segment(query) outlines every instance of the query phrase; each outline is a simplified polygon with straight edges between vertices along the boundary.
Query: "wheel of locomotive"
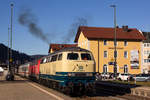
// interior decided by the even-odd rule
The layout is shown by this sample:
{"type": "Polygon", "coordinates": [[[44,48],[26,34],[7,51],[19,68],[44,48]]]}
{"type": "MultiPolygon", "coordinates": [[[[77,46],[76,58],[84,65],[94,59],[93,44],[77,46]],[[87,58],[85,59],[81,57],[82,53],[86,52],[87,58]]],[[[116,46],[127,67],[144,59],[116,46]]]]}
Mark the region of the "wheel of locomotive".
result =
{"type": "Polygon", "coordinates": [[[89,95],[94,94],[95,94],[96,90],[95,92],[95,88],[94,84],[89,84],[85,87],[86,91],[86,94],[91,94],[89,95]]]}
{"type": "Polygon", "coordinates": [[[85,91],[85,87],[84,84],[80,83],[79,84],[79,89],[78,94],[79,96],[83,95],[85,91]]]}
{"type": "Polygon", "coordinates": [[[50,88],[50,81],[48,79],[47,83],[47,87],[50,88]]]}
{"type": "Polygon", "coordinates": [[[41,79],[40,82],[43,86],[43,79],[41,79]]]}
{"type": "Polygon", "coordinates": [[[59,83],[58,87],[58,91],[63,92],[63,85],[62,87],[59,83]]]}
{"type": "Polygon", "coordinates": [[[73,94],[74,92],[74,83],[72,82],[68,82],[68,84],[67,85],[70,90],[70,94],[73,94]]]}
{"type": "Polygon", "coordinates": [[[53,80],[52,84],[52,88],[55,89],[55,82],[53,80]]]}
{"type": "Polygon", "coordinates": [[[53,81],[50,81],[50,88],[54,87],[53,86],[53,81]]]}
{"type": "Polygon", "coordinates": [[[41,84],[41,79],[39,79],[38,83],[41,84]]]}
{"type": "Polygon", "coordinates": [[[65,93],[65,86],[61,86],[60,88],[62,93],[65,93]]]}
{"type": "Polygon", "coordinates": [[[48,80],[46,78],[45,82],[45,86],[48,86],[48,80]]]}
{"type": "Polygon", "coordinates": [[[59,91],[59,82],[56,82],[56,90],[59,91]]]}
{"type": "Polygon", "coordinates": [[[43,82],[44,86],[46,86],[46,82],[47,84],[46,80],[45,78],[43,82]]]}
{"type": "Polygon", "coordinates": [[[64,93],[68,95],[72,94],[71,93],[71,88],[67,86],[65,87],[64,88],[64,93]]]}

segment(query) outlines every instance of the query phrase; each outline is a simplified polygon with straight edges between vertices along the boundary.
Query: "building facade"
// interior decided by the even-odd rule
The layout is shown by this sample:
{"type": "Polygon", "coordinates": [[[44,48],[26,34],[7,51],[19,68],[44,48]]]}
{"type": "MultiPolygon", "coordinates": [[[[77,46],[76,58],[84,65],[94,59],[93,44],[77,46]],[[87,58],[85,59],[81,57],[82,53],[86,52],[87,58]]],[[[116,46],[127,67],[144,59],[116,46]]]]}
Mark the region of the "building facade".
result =
{"type": "MultiPolygon", "coordinates": [[[[79,27],[77,34],[75,38],[75,42],[77,43],[79,47],[84,48],[90,50],[93,54],[94,58],[96,62],[96,71],[101,73],[104,72],[109,72],[113,73],[114,71],[114,64],[113,66],[114,60],[114,28],[93,27],[86,27],[82,26],[84,27],[79,27]]],[[[141,73],[142,68],[141,65],[141,50],[142,42],[145,38],[141,32],[136,29],[128,29],[127,25],[126,27],[121,28],[117,28],[117,37],[116,35],[117,41],[116,47],[117,53],[117,59],[116,57],[117,63],[117,72],[120,73],[124,73],[137,74],[141,73]]]]}
{"type": "Polygon", "coordinates": [[[142,71],[144,73],[150,73],[150,37],[149,39],[150,35],[150,32],[143,32],[144,37],[145,35],[146,40],[143,41],[142,48],[142,68],[143,66],[142,71]]]}
{"type": "Polygon", "coordinates": [[[142,48],[142,68],[143,66],[142,71],[144,73],[148,73],[150,70],[150,60],[149,56],[150,52],[150,43],[143,43],[142,48]]]}

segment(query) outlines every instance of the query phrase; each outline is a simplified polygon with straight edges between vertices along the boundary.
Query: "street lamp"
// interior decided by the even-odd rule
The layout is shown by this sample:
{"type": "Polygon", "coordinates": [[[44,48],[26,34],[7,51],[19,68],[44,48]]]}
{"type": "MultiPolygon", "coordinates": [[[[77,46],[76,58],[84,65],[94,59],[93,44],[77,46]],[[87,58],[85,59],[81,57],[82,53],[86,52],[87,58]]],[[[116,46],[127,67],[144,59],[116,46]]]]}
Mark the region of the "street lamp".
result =
{"type": "Polygon", "coordinates": [[[10,28],[8,26],[8,49],[7,54],[7,58],[8,62],[7,60],[7,67],[9,71],[9,58],[10,60],[9,54],[10,56],[9,47],[9,32],[10,28]]]}
{"type": "Polygon", "coordinates": [[[117,61],[116,60],[117,56],[116,43],[117,43],[116,36],[116,5],[111,5],[110,7],[114,8],[114,61],[115,59],[114,64],[114,72],[115,78],[117,75],[117,61]]]}
{"type": "MultiPolygon", "coordinates": [[[[9,62],[9,71],[6,77],[6,80],[9,80],[7,81],[12,80],[13,82],[14,78],[14,71],[13,73],[14,69],[13,66],[14,68],[13,64],[12,55],[12,28],[13,14],[13,8],[14,4],[12,3],[10,4],[11,8],[11,18],[10,16],[11,21],[10,26],[11,24],[10,29],[10,52],[9,59],[10,57],[9,62]]],[[[9,38],[8,37],[8,39],[9,39],[9,38]]],[[[9,42],[9,41],[8,40],[8,42],[9,42]]],[[[9,45],[9,44],[8,43],[8,45],[9,45]]],[[[9,48],[9,47],[8,46],[8,48],[9,48]]]]}

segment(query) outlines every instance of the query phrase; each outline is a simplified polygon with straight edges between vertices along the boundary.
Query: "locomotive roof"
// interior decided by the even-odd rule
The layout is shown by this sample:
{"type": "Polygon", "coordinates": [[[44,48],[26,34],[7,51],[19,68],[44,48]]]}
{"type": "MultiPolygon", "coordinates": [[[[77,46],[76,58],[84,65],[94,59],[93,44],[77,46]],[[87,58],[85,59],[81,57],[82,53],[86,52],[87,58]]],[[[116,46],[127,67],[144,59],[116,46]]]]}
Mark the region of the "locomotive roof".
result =
{"type": "Polygon", "coordinates": [[[78,52],[78,51],[85,52],[89,52],[91,51],[78,47],[68,47],[63,49],[62,49],[53,53],[49,54],[51,55],[56,53],[69,51],[78,52]]]}
{"type": "Polygon", "coordinates": [[[61,49],[60,52],[65,51],[81,51],[85,52],[89,52],[91,51],[78,47],[66,47],[68,48],[61,49]]]}
{"type": "Polygon", "coordinates": [[[67,47],[65,48],[64,48],[60,50],[53,52],[55,53],[50,53],[50,54],[46,56],[41,58],[42,59],[43,59],[50,56],[54,54],[56,54],[60,52],[65,52],[69,51],[76,52],[80,51],[83,52],[91,52],[89,50],[78,47],[67,47]]]}

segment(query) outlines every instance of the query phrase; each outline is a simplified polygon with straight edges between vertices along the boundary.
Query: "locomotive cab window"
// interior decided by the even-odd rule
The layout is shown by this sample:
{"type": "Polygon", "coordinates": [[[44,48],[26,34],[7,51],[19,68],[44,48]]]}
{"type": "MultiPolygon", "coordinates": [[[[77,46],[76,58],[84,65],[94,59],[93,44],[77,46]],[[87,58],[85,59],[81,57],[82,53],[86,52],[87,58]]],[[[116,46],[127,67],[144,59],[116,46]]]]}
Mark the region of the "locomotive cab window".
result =
{"type": "Polygon", "coordinates": [[[59,54],[58,56],[58,60],[62,60],[62,54],[59,54]]]}
{"type": "Polygon", "coordinates": [[[78,53],[68,53],[67,58],[69,60],[78,60],[79,58],[79,57],[78,53]]]}
{"type": "Polygon", "coordinates": [[[40,64],[46,63],[47,59],[45,58],[43,59],[42,59],[40,63],[42,63],[40,64]]]}
{"type": "Polygon", "coordinates": [[[81,59],[84,60],[92,60],[90,54],[86,53],[81,53],[81,59]]]}
{"type": "Polygon", "coordinates": [[[43,61],[43,63],[46,63],[47,61],[46,57],[43,61]]]}
{"type": "Polygon", "coordinates": [[[57,59],[57,55],[53,55],[55,56],[52,56],[51,61],[52,62],[56,61],[57,59]]]}

